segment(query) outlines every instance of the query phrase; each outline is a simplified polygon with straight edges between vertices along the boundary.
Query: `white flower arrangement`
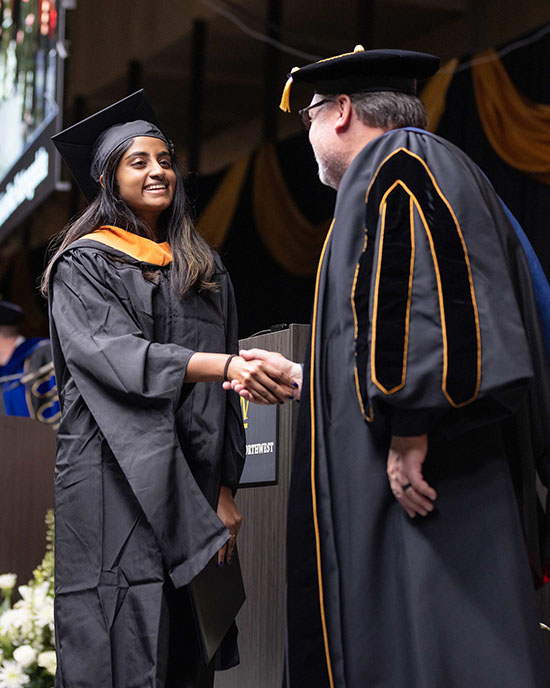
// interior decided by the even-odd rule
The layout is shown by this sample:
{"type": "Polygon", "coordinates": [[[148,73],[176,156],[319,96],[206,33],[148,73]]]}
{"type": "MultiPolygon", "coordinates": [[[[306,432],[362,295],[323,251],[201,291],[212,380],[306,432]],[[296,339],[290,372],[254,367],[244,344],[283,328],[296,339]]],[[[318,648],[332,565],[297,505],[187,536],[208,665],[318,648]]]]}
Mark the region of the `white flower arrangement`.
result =
{"type": "Polygon", "coordinates": [[[26,585],[22,585],[17,588],[20,599],[12,605],[11,600],[17,581],[14,573],[0,574],[0,688],[53,688],[56,668],[56,659],[54,643],[53,602],[54,595],[53,572],[53,516],[50,511],[47,516],[48,534],[46,554],[42,563],[33,573],[33,579],[26,585]]]}
{"type": "Polygon", "coordinates": [[[16,575],[11,573],[7,573],[9,574],[4,574],[0,575],[0,590],[5,591],[11,592],[15,586],[16,582],[16,575]]]}
{"type": "Polygon", "coordinates": [[[19,688],[28,685],[30,681],[29,675],[25,673],[21,665],[16,660],[4,660],[0,668],[0,688],[19,688]]]}
{"type": "Polygon", "coordinates": [[[16,648],[13,652],[13,657],[15,661],[19,663],[23,669],[29,668],[37,659],[37,651],[30,645],[21,645],[16,648]]]}

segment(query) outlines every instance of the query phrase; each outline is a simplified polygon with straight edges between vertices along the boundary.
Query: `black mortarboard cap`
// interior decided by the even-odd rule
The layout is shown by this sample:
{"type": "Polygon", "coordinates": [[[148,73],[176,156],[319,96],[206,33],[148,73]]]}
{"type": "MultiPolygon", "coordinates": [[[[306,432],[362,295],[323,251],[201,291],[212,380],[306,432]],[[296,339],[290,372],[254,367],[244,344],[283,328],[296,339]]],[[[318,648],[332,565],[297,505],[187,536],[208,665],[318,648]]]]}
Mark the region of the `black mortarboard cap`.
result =
{"type": "Polygon", "coordinates": [[[18,306],[12,303],[5,301],[0,301],[0,325],[14,325],[20,322],[24,317],[24,311],[18,306]]]}
{"type": "Polygon", "coordinates": [[[143,90],[143,88],[52,137],[55,146],[67,164],[76,182],[88,201],[93,200],[98,193],[100,176],[111,153],[122,143],[137,136],[147,136],[163,139],[172,150],[172,144],[162,131],[161,126],[143,90]]]}
{"type": "Polygon", "coordinates": [[[280,108],[286,112],[290,112],[290,90],[293,83],[303,82],[310,85],[319,93],[324,94],[369,92],[380,91],[396,91],[415,95],[417,80],[431,76],[438,70],[440,62],[438,57],[425,53],[401,50],[365,50],[359,44],[353,52],[329,58],[292,70],[285,87],[281,101],[280,108]]]}

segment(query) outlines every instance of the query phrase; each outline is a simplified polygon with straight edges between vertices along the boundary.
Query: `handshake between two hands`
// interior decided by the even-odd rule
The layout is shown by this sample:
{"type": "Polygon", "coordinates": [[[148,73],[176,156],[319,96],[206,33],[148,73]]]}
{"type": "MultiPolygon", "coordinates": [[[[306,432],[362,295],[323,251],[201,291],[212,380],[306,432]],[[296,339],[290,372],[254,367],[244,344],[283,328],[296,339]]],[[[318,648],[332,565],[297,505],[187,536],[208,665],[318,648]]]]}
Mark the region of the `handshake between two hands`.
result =
{"type": "Polygon", "coordinates": [[[290,400],[300,398],[302,383],[302,366],[285,358],[282,354],[258,349],[240,350],[239,355],[231,359],[227,371],[228,381],[223,383],[224,390],[233,390],[241,396],[250,401],[261,404],[268,404],[283,403],[290,400]]]}
{"type": "MultiPolygon", "coordinates": [[[[301,365],[287,359],[281,354],[260,349],[243,350],[229,361],[227,372],[228,381],[223,383],[224,390],[233,390],[247,400],[262,404],[274,404],[300,398],[303,372],[301,365]]],[[[428,449],[428,434],[408,437],[391,436],[387,460],[387,474],[389,485],[395,498],[410,517],[426,516],[433,511],[437,493],[423,478],[423,464],[426,458],[428,449]]]]}

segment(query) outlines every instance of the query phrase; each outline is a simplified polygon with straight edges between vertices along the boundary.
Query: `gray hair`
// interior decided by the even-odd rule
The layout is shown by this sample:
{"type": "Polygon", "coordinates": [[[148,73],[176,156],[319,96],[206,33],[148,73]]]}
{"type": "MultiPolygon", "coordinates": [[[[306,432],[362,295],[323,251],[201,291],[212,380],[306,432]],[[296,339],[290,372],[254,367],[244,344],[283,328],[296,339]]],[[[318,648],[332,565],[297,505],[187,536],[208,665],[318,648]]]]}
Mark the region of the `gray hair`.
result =
{"type": "Polygon", "coordinates": [[[398,92],[383,91],[379,92],[369,92],[348,94],[361,122],[368,126],[389,130],[408,126],[425,129],[427,125],[427,114],[423,103],[417,96],[398,92]]]}

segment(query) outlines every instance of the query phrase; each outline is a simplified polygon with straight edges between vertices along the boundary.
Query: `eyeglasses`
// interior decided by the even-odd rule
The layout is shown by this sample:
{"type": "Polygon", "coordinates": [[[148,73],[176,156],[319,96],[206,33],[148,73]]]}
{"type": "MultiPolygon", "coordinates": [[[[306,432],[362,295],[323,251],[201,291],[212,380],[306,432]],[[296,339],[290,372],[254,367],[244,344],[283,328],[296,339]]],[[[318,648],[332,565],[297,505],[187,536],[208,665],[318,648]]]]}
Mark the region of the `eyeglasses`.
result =
{"type": "Polygon", "coordinates": [[[298,113],[304,126],[307,131],[310,129],[312,121],[310,110],[316,108],[329,102],[335,102],[330,99],[324,99],[320,101],[300,110],[298,113]]]}

